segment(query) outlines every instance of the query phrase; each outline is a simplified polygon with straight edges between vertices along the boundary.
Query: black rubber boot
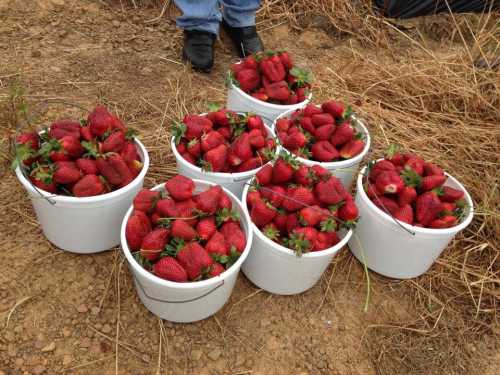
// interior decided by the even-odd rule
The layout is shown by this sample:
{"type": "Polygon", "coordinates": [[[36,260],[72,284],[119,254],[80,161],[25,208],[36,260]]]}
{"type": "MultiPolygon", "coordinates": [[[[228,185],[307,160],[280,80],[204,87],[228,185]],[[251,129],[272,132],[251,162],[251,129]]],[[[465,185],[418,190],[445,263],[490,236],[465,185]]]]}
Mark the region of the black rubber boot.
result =
{"type": "Polygon", "coordinates": [[[240,57],[244,57],[264,50],[263,44],[258,34],[255,26],[241,27],[233,27],[228,24],[224,19],[222,23],[223,28],[232,40],[237,50],[240,57]]]}
{"type": "Polygon", "coordinates": [[[184,30],[184,45],[182,53],[183,59],[192,65],[193,69],[207,73],[211,71],[214,61],[214,44],[216,35],[205,31],[195,30],[184,30]]]}

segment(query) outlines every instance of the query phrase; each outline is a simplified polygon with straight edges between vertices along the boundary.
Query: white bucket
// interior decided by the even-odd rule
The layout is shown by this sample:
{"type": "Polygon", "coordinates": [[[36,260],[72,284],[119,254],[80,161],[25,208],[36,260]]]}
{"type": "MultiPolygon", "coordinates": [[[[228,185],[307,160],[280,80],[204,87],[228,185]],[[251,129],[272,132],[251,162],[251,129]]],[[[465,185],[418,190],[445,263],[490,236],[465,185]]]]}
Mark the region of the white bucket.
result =
{"type": "MultiPolygon", "coordinates": [[[[299,161],[305,165],[311,166],[318,164],[328,170],[340,180],[345,187],[350,187],[357,172],[362,159],[366,156],[370,148],[371,142],[371,138],[368,130],[364,124],[354,115],[352,115],[353,127],[364,135],[365,143],[365,147],[361,153],[350,159],[332,162],[322,162],[311,160],[296,156],[299,161]]],[[[272,129],[276,132],[275,125],[276,127],[276,121],[280,118],[289,118],[295,110],[284,113],[275,120],[272,129]]],[[[282,147],[282,149],[288,152],[286,148],[282,147]]]]}
{"type": "Polygon", "coordinates": [[[101,195],[89,197],[73,197],[51,194],[40,189],[36,189],[24,175],[18,166],[15,171],[18,178],[28,193],[30,197],[39,222],[47,239],[60,249],[76,253],[87,254],[99,252],[113,248],[120,243],[120,226],[125,213],[132,203],[135,196],[143,186],[144,179],[149,167],[149,156],[144,146],[139,140],[135,139],[139,155],[143,163],[143,167],[138,176],[129,184],[115,191],[101,195]]]}
{"type": "MultiPolygon", "coordinates": [[[[305,253],[300,258],[291,250],[269,239],[252,223],[252,228],[254,235],[252,247],[249,255],[241,270],[249,280],[259,287],[271,293],[285,295],[292,295],[304,292],[314,286],[320,278],[334,257],[347,242],[351,238],[352,230],[340,233],[341,241],[333,247],[321,251],[305,253]]],[[[242,199],[244,212],[248,214],[246,199],[249,187],[245,186],[242,199]]]]}
{"type": "MultiPolygon", "coordinates": [[[[245,185],[257,172],[261,167],[248,171],[236,173],[207,172],[185,160],[178,151],[175,142],[175,138],[172,136],[171,143],[171,148],[174,155],[175,155],[178,173],[192,179],[198,179],[212,182],[221,186],[231,191],[235,195],[240,198],[245,185]]],[[[264,125],[268,133],[268,138],[275,139],[275,135],[268,125],[264,125]]]]}
{"type": "Polygon", "coordinates": [[[440,229],[421,228],[397,221],[374,204],[366,194],[363,188],[363,176],[366,166],[360,173],[357,180],[357,188],[356,203],[358,207],[360,218],[354,230],[354,234],[349,242],[349,248],[356,258],[362,263],[366,262],[368,268],[378,273],[392,278],[403,279],[413,278],[424,274],[432,265],[456,234],[468,226],[473,219],[473,203],[471,197],[465,189],[456,179],[449,175],[445,185],[461,190],[465,193],[464,197],[470,208],[468,215],[459,225],[450,228],[440,229]]]}
{"type": "MultiPolygon", "coordinates": [[[[123,220],[121,231],[121,239],[122,249],[134,278],[135,285],[140,299],[147,309],[160,318],[175,322],[192,322],[204,319],[214,314],[221,309],[230,297],[240,269],[242,264],[248,256],[252,242],[252,232],[250,228],[250,219],[247,213],[243,210],[240,202],[232,193],[225,189],[233,204],[233,208],[240,214],[242,227],[247,241],[245,249],[239,258],[229,269],[218,276],[202,281],[181,283],[164,280],[149,272],[139,265],[133,257],[128,247],[125,234],[126,223],[134,208],[130,207],[123,220]]],[[[197,192],[202,191],[215,184],[206,181],[194,180],[197,192]]],[[[151,190],[164,191],[164,184],[159,184],[151,190]]]]}
{"type": "Polygon", "coordinates": [[[227,104],[226,107],[231,110],[238,112],[250,112],[258,115],[262,117],[266,124],[271,125],[277,117],[286,112],[303,108],[308,104],[312,97],[312,93],[310,93],[305,101],[291,105],[282,105],[264,102],[253,97],[231,83],[230,82],[228,90],[227,104]]]}

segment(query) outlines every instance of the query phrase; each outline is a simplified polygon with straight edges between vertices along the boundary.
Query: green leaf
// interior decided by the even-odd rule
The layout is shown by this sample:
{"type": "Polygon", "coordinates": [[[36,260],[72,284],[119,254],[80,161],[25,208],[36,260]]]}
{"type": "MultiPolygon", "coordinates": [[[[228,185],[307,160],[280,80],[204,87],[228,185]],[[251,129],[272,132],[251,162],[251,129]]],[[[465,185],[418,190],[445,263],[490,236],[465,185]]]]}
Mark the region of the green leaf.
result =
{"type": "Polygon", "coordinates": [[[395,154],[399,152],[400,148],[401,147],[395,144],[390,144],[386,151],[385,152],[385,157],[389,159],[392,159],[395,154]]]}
{"type": "Polygon", "coordinates": [[[22,166],[24,161],[25,161],[36,156],[36,152],[27,144],[18,144],[16,145],[15,146],[15,154],[14,158],[12,162],[12,169],[16,169],[18,165],[19,166],[22,166]]]}
{"type": "Polygon", "coordinates": [[[422,181],[422,177],[418,174],[411,168],[406,168],[408,169],[403,170],[401,174],[401,176],[406,186],[418,188],[421,185],[422,181]]]}
{"type": "Polygon", "coordinates": [[[175,140],[175,144],[177,145],[180,143],[182,136],[183,138],[187,129],[185,124],[181,122],[174,121],[171,127],[171,133],[175,140]]]}
{"type": "Polygon", "coordinates": [[[229,269],[239,258],[241,254],[240,254],[234,246],[231,246],[230,252],[227,262],[225,263],[226,267],[226,269],[229,269]]]}
{"type": "Polygon", "coordinates": [[[335,232],[337,229],[337,221],[332,218],[328,218],[320,223],[320,225],[321,231],[326,232],[335,232]]]}
{"type": "Polygon", "coordinates": [[[314,79],[311,72],[305,69],[297,67],[293,67],[290,71],[290,74],[296,78],[297,80],[297,85],[298,87],[302,87],[306,85],[306,84],[310,84],[312,83],[314,79]]]}
{"type": "Polygon", "coordinates": [[[125,135],[125,138],[130,141],[131,140],[133,140],[138,134],[137,130],[136,130],[132,128],[127,128],[125,135]]]}
{"type": "Polygon", "coordinates": [[[86,152],[84,156],[89,156],[94,158],[98,158],[100,155],[98,151],[98,146],[96,143],[87,141],[82,141],[81,143],[82,147],[86,150],[86,152]]]}
{"type": "Polygon", "coordinates": [[[134,258],[139,264],[140,265],[147,270],[151,270],[153,266],[151,262],[148,259],[144,258],[140,252],[141,251],[138,251],[132,254],[134,258]]]}
{"type": "Polygon", "coordinates": [[[86,126],[88,123],[86,119],[80,119],[79,121],[82,127],[86,126]]]}
{"type": "Polygon", "coordinates": [[[159,257],[168,256],[176,257],[178,253],[185,245],[185,241],[182,239],[177,237],[173,237],[170,241],[165,247],[159,257]]]}
{"type": "Polygon", "coordinates": [[[216,224],[218,228],[221,225],[225,222],[231,219],[231,220],[238,221],[240,220],[240,217],[239,212],[234,209],[230,209],[226,207],[224,208],[219,210],[216,214],[216,224]]]}
{"type": "Polygon", "coordinates": [[[216,112],[222,108],[222,106],[221,105],[216,103],[211,102],[207,105],[209,113],[210,112],[216,112]]]}
{"type": "Polygon", "coordinates": [[[353,113],[353,110],[351,106],[349,105],[348,105],[344,112],[343,117],[345,119],[349,119],[353,113]]]}

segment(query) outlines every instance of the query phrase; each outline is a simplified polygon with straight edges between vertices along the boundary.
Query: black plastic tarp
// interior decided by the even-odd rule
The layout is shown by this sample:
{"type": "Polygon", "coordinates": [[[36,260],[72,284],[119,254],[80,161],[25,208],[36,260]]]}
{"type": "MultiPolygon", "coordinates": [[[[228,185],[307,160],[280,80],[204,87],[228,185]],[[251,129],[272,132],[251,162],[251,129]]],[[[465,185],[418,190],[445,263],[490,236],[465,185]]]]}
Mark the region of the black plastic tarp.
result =
{"type": "Polygon", "coordinates": [[[500,6],[500,0],[374,0],[376,6],[382,11],[385,16],[393,18],[408,18],[439,13],[442,12],[449,12],[450,10],[455,13],[472,12],[480,12],[487,11],[491,8],[496,9],[500,6]]]}

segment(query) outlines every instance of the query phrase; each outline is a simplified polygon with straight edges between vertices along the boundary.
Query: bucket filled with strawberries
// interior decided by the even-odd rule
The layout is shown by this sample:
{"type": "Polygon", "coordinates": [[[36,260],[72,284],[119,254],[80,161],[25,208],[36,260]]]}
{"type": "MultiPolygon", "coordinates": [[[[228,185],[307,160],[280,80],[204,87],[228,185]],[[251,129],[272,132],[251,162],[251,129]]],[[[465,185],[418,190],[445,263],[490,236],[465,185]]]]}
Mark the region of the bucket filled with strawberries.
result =
{"type": "Polygon", "coordinates": [[[232,292],[239,270],[249,253],[252,240],[250,220],[239,201],[232,193],[218,185],[206,181],[194,180],[178,174],[166,182],[151,189],[143,189],[136,196],[123,221],[121,233],[122,248],[130,267],[140,299],[149,310],[163,319],[178,322],[192,322],[206,318],[216,313],[228,300],[232,292]]]}
{"type": "Polygon", "coordinates": [[[338,179],[320,165],[307,166],[298,162],[290,154],[284,153],[274,163],[264,166],[245,189],[242,200],[245,211],[249,212],[252,223],[254,237],[251,251],[242,269],[246,276],[259,287],[272,293],[288,295],[304,292],[315,285],[333,258],[352,236],[352,229],[358,218],[358,210],[353,198],[338,179]]]}
{"type": "Polygon", "coordinates": [[[149,164],[149,157],[145,148],[130,129],[116,116],[111,113],[103,106],[99,105],[88,116],[86,120],[62,120],[56,121],[42,131],[19,134],[15,140],[15,170],[17,177],[29,194],[39,222],[47,239],[61,249],[78,253],[92,253],[106,250],[120,244],[119,231],[122,218],[137,192],[141,189],[149,164]]]}
{"type": "Polygon", "coordinates": [[[179,173],[188,177],[214,182],[228,189],[238,197],[241,196],[245,183],[254,176],[258,169],[274,157],[276,150],[276,145],[274,133],[263,121],[260,116],[249,113],[238,113],[223,108],[201,115],[192,114],[186,115],[180,123],[174,124],[171,147],[176,159],[177,166],[179,173]]]}
{"type": "Polygon", "coordinates": [[[275,118],[287,111],[304,107],[312,97],[310,89],[313,80],[312,75],[309,71],[295,65],[289,52],[283,51],[279,52],[267,51],[251,55],[232,65],[228,73],[227,83],[229,88],[227,102],[227,108],[236,111],[257,113],[270,125],[274,122],[275,118]]]}
{"type": "Polygon", "coordinates": [[[278,117],[273,125],[273,129],[277,135],[283,148],[296,156],[301,163],[309,166],[319,164],[333,173],[346,186],[350,186],[358,170],[359,164],[369,151],[371,140],[369,132],[362,122],[353,114],[351,108],[338,101],[330,100],[319,105],[307,104],[304,108],[287,112],[278,117]]]}
{"type": "Polygon", "coordinates": [[[395,278],[411,278],[419,276],[427,271],[453,238],[461,231],[469,225],[473,217],[473,202],[468,192],[458,181],[437,165],[424,159],[416,154],[400,152],[392,145],[383,158],[371,163],[360,172],[357,181],[357,189],[356,202],[359,208],[361,217],[349,245],[354,255],[371,269],[383,275],[395,278]]]}

